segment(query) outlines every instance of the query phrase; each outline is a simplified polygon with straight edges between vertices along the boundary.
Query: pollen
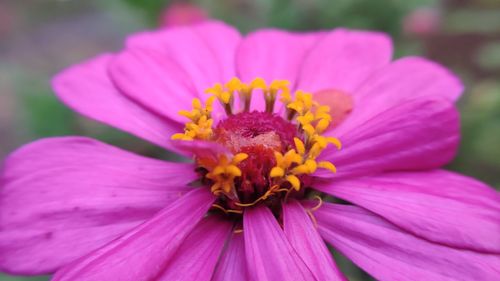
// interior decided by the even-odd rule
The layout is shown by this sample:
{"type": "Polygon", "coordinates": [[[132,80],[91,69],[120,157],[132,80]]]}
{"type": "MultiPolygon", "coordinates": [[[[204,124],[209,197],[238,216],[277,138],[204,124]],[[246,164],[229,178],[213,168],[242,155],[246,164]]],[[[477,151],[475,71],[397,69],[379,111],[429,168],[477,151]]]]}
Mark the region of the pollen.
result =
{"type": "Polygon", "coordinates": [[[286,199],[290,196],[302,196],[309,185],[317,169],[326,169],[334,174],[338,169],[332,162],[316,160],[330,144],[341,150],[341,141],[328,134],[333,121],[330,112],[330,107],[315,102],[313,94],[300,90],[294,92],[290,91],[290,82],[286,80],[276,80],[268,82],[261,78],[256,78],[246,83],[235,77],[224,84],[216,83],[204,92],[209,95],[205,102],[198,99],[193,99],[191,111],[185,110],[179,112],[187,121],[183,133],[174,134],[171,139],[184,141],[199,140],[214,142],[227,148],[229,153],[220,155],[213,161],[195,158],[197,165],[205,171],[202,182],[210,186],[211,190],[219,199],[214,205],[215,209],[222,210],[226,214],[241,214],[243,208],[263,203],[272,205],[286,199]],[[219,102],[227,115],[215,125],[212,116],[215,100],[219,102]],[[251,111],[253,97],[262,99],[265,105],[262,111],[251,111]],[[274,110],[278,107],[282,115],[274,110]]]}

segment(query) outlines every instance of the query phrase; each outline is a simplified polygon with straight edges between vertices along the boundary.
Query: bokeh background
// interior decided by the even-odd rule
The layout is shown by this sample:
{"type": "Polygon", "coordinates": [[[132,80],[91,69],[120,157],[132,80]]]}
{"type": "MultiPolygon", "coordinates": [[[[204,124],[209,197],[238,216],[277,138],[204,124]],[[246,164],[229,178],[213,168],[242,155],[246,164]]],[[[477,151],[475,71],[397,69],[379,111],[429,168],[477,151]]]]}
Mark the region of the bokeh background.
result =
{"type": "MultiPolygon", "coordinates": [[[[61,104],[52,93],[49,82],[52,76],[63,68],[103,52],[119,50],[126,35],[136,31],[200,21],[209,18],[221,19],[236,26],[245,33],[258,28],[269,26],[295,30],[313,30],[333,28],[338,26],[385,31],[395,40],[396,56],[421,55],[439,62],[455,71],[466,84],[467,90],[459,104],[462,115],[462,141],[458,156],[449,168],[478,178],[500,189],[500,0],[250,0],[208,0],[186,1],[146,0],[0,0],[0,160],[11,150],[25,143],[43,137],[63,135],[86,135],[146,155],[166,157],[158,149],[126,134],[79,116],[61,104]]],[[[351,280],[372,280],[339,255],[338,261],[351,280]]],[[[0,281],[29,280],[48,280],[47,276],[29,278],[0,275],[0,281]]]]}

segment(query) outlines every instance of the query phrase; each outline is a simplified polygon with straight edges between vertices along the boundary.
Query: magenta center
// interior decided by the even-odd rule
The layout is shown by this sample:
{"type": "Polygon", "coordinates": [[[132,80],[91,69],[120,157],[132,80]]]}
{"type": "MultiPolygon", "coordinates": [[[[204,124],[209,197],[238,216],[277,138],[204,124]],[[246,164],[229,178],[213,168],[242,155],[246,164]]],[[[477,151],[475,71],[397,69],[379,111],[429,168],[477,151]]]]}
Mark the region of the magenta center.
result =
{"type": "Polygon", "coordinates": [[[264,194],[269,188],[271,184],[269,176],[270,171],[276,164],[274,150],[283,153],[295,147],[293,138],[297,136],[297,129],[295,125],[285,120],[276,114],[255,111],[253,112],[244,112],[232,115],[218,124],[214,131],[215,135],[215,141],[225,146],[233,153],[246,153],[249,157],[239,165],[243,175],[235,181],[236,191],[241,202],[246,203],[252,202],[264,194]]]}

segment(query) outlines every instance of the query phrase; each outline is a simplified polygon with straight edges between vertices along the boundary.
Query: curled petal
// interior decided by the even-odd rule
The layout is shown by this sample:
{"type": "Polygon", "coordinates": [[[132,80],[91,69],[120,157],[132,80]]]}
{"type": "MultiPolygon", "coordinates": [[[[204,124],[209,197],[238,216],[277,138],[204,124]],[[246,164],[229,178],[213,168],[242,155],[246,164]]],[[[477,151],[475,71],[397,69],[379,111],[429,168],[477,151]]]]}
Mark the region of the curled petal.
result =
{"type": "Polygon", "coordinates": [[[315,280],[314,275],[304,263],[288,241],[281,228],[269,209],[263,205],[257,208],[245,210],[244,215],[244,228],[245,250],[249,274],[253,280],[271,281],[272,280],[315,280]]]}
{"type": "Polygon", "coordinates": [[[232,226],[230,222],[218,219],[212,216],[206,218],[200,222],[182,244],[165,268],[164,272],[156,280],[196,281],[210,281],[213,272],[223,247],[230,233],[232,226]]]}
{"type": "Polygon", "coordinates": [[[229,241],[226,249],[220,259],[213,277],[212,278],[213,281],[234,281],[232,280],[250,281],[246,264],[245,249],[244,241],[242,233],[234,233],[229,241]]]}
{"type": "Polygon", "coordinates": [[[108,74],[108,66],[110,62],[115,56],[110,54],[106,54],[67,69],[59,74],[53,79],[52,83],[54,90],[59,98],[66,104],[78,112],[93,119],[118,128],[142,138],[162,147],[173,149],[167,145],[171,135],[182,130],[182,124],[167,119],[125,96],[120,90],[115,87],[108,74]]]}

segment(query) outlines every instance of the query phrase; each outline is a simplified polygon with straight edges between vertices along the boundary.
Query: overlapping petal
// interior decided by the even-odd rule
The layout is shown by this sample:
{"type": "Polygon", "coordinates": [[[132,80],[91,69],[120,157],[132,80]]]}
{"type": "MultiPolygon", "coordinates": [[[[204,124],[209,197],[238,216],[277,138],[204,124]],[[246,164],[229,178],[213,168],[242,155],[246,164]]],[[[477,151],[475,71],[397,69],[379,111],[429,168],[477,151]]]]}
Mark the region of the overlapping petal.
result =
{"type": "Polygon", "coordinates": [[[242,81],[249,82],[256,77],[260,77],[269,82],[276,79],[285,79],[292,83],[292,89],[298,78],[302,64],[305,57],[314,45],[325,33],[324,32],[308,33],[296,33],[274,29],[267,29],[254,32],[246,36],[239,46],[236,57],[237,69],[239,75],[242,81]]]}
{"type": "Polygon", "coordinates": [[[355,129],[345,132],[339,132],[337,136],[342,142],[343,147],[339,152],[333,145],[325,150],[320,157],[334,163],[338,167],[337,174],[327,173],[320,169],[315,175],[323,177],[348,177],[373,174],[385,171],[415,170],[437,168],[449,162],[455,155],[459,139],[459,120],[458,113],[451,102],[439,99],[420,98],[401,104],[383,112],[359,125],[355,129]]]}
{"type": "Polygon", "coordinates": [[[404,229],[422,238],[454,247],[485,252],[500,254],[500,195],[491,188],[475,180],[453,173],[439,170],[428,172],[398,173],[391,173],[357,179],[347,180],[317,185],[317,189],[356,204],[376,213],[404,229]]]}
{"type": "Polygon", "coordinates": [[[399,228],[374,214],[356,206],[338,205],[326,203],[315,214],[318,221],[320,235],[334,247],[375,278],[382,281],[398,280],[461,281],[478,280],[493,281],[500,279],[500,270],[498,266],[500,262],[500,256],[449,247],[427,241],[411,234],[399,228]]]}
{"type": "MultiPolygon", "coordinates": [[[[291,32],[275,29],[267,29],[254,32],[246,36],[238,47],[236,58],[237,72],[240,78],[245,82],[250,82],[257,77],[262,78],[269,84],[274,80],[286,80],[290,81],[290,88],[294,89],[298,81],[301,68],[305,57],[311,49],[325,33],[324,32],[304,33],[291,32]]],[[[254,94],[251,107],[253,110],[265,110],[265,103],[263,98],[258,94],[254,94]]],[[[274,108],[280,111],[283,105],[278,98],[274,108]]]]}
{"type": "Polygon", "coordinates": [[[382,33],[349,30],[340,28],[334,30],[325,36],[312,48],[302,64],[299,80],[297,88],[310,92],[315,92],[328,89],[334,89],[353,94],[363,81],[370,76],[373,72],[389,63],[392,56],[392,43],[390,37],[382,33]]]}
{"type": "Polygon", "coordinates": [[[155,50],[174,60],[177,65],[185,71],[191,78],[196,88],[202,93],[205,88],[213,83],[228,80],[235,75],[235,56],[236,50],[241,40],[241,36],[237,29],[222,22],[213,20],[189,26],[179,27],[175,27],[163,30],[139,33],[129,37],[126,43],[127,48],[132,49],[144,49],[155,50]]]}
{"type": "Polygon", "coordinates": [[[290,244],[287,239],[283,231],[269,209],[263,205],[257,208],[245,210],[243,221],[244,236],[245,242],[245,250],[249,274],[252,280],[266,281],[277,280],[316,280],[313,274],[290,244]]]}
{"type": "MultiPolygon", "coordinates": [[[[300,34],[277,30],[256,31],[243,40],[235,29],[221,22],[211,21],[205,23],[137,34],[128,39],[126,49],[117,55],[105,55],[67,70],[53,79],[54,88],[60,98],[78,112],[136,135],[156,144],[188,155],[215,159],[226,150],[214,143],[169,141],[171,134],[181,132],[185,119],[176,113],[181,109],[188,109],[194,96],[206,100],[203,91],[217,82],[223,83],[236,76],[247,82],[259,76],[269,82],[275,79],[288,79],[292,87],[315,93],[323,99],[331,94],[345,99],[334,105],[345,111],[339,116],[348,118],[329,132],[342,140],[343,150],[327,149],[319,159],[334,162],[339,170],[333,182],[331,173],[315,173],[325,181],[317,184],[318,189],[363,207],[326,204],[315,213],[321,236],[378,280],[500,280],[500,196],[481,183],[444,171],[406,173],[400,171],[430,169],[444,165],[454,156],[458,141],[459,121],[453,104],[464,88],[456,77],[440,66],[420,58],[406,58],[390,63],[393,43],[382,33],[337,29],[331,32],[300,34]]],[[[21,149],[8,159],[0,179],[0,270],[16,273],[49,273],[67,264],[53,280],[344,280],[305,209],[294,200],[283,205],[283,230],[271,211],[265,206],[246,208],[243,217],[244,234],[231,233],[231,223],[205,216],[215,198],[207,188],[194,189],[186,185],[197,177],[189,164],[175,164],[144,158],[86,138],[58,138],[37,142],[21,149]]],[[[217,121],[223,111],[218,103],[212,117],[217,121]]],[[[254,99],[252,108],[263,108],[264,99],[254,99]]]]}
{"type": "Polygon", "coordinates": [[[119,238],[99,249],[73,262],[56,273],[52,281],[59,281],[67,280],[76,281],[83,280],[87,281],[98,280],[153,280],[161,275],[166,265],[176,253],[182,243],[209,209],[214,199],[212,194],[206,189],[199,188],[191,191],[163,209],[151,219],[119,238]]]}
{"type": "Polygon", "coordinates": [[[52,272],[71,261],[111,241],[149,218],[164,207],[191,189],[185,185],[197,178],[190,164],[170,163],[139,156],[88,138],[78,137],[63,137],[40,140],[25,146],[15,152],[5,161],[0,180],[0,268],[5,271],[16,273],[35,274],[52,272]]]}
{"type": "Polygon", "coordinates": [[[319,235],[313,222],[300,203],[295,200],[283,205],[283,226],[287,239],[304,262],[313,273],[317,280],[343,280],[347,280],[339,270],[334,261],[332,255],[319,235]]]}
{"type": "Polygon", "coordinates": [[[191,158],[196,157],[208,158],[217,161],[219,156],[225,154],[230,154],[231,152],[225,147],[218,143],[210,141],[196,140],[191,141],[175,140],[171,141],[173,147],[178,151],[191,158]]]}
{"type": "Polygon", "coordinates": [[[167,143],[171,135],[182,130],[182,125],[167,119],[138,104],[121,93],[115,86],[108,76],[108,65],[113,56],[107,53],[89,61],[72,67],[57,75],[52,82],[55,92],[61,100],[76,111],[96,120],[118,128],[142,138],[162,147],[170,148],[167,143]]]}
{"type": "Polygon", "coordinates": [[[244,238],[242,233],[234,233],[230,239],[226,248],[219,261],[215,272],[212,278],[213,281],[231,281],[236,280],[247,281],[251,280],[248,273],[245,254],[245,243],[244,238]]]}
{"type": "Polygon", "coordinates": [[[452,102],[456,101],[463,91],[463,86],[459,79],[448,70],[438,64],[422,58],[414,57],[406,57],[395,61],[378,70],[362,83],[361,87],[352,92],[355,105],[348,119],[343,122],[341,126],[337,129],[337,134],[350,130],[355,130],[360,124],[382,112],[400,104],[411,100],[425,97],[430,98],[440,98],[452,102]]]}
{"type": "Polygon", "coordinates": [[[192,83],[191,78],[171,59],[160,52],[154,50],[137,48],[123,51],[117,55],[110,63],[109,68],[110,75],[117,88],[128,97],[159,115],[170,119],[175,122],[184,123],[186,119],[178,114],[180,109],[187,109],[191,108],[191,100],[199,95],[198,94],[192,83]]]}
{"type": "Polygon", "coordinates": [[[163,280],[190,281],[210,281],[219,257],[232,229],[232,224],[226,220],[222,220],[212,216],[204,219],[197,225],[193,231],[185,240],[165,268],[164,272],[160,276],[154,279],[159,281],[163,280]]]}
{"type": "Polygon", "coordinates": [[[241,37],[237,30],[221,22],[213,21],[208,21],[195,25],[169,28],[164,30],[140,33],[130,37],[127,42],[127,48],[110,67],[110,73],[119,88],[130,97],[156,112],[160,112],[176,120],[185,121],[176,114],[181,109],[189,108],[189,101],[195,97],[206,98],[204,91],[215,83],[223,83],[236,75],[235,66],[235,53],[241,37]]]}

